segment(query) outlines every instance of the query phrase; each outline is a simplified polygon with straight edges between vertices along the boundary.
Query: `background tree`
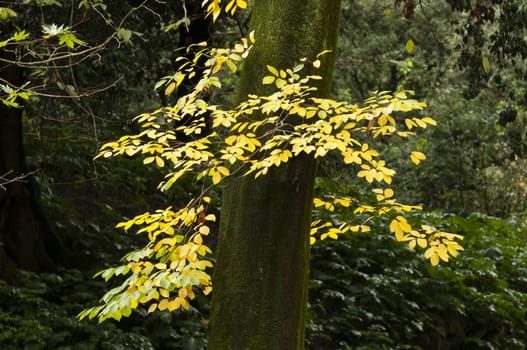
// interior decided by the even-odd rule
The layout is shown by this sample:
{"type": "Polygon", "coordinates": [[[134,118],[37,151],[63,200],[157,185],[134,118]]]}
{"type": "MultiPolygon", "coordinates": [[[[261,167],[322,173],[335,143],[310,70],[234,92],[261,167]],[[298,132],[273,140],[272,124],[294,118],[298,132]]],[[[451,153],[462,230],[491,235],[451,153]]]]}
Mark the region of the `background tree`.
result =
{"type": "MultiPolygon", "coordinates": [[[[116,128],[120,130],[126,125],[124,119],[136,105],[144,106],[161,100],[151,88],[172,63],[168,61],[173,53],[168,44],[180,37],[185,44],[197,19],[189,6],[190,26],[180,34],[167,24],[184,16],[183,8],[153,1],[145,1],[117,6],[110,2],[94,2],[86,1],[78,3],[15,1],[0,8],[0,15],[2,19],[3,83],[2,107],[6,116],[3,121],[2,155],[6,157],[1,167],[9,177],[17,177],[24,171],[33,173],[24,182],[12,183],[2,191],[3,202],[2,238],[5,257],[14,263],[2,265],[37,271],[48,270],[63,264],[78,266],[90,260],[79,259],[68,251],[77,250],[90,254],[84,247],[91,244],[73,232],[80,231],[96,237],[104,224],[111,228],[110,220],[105,223],[95,220],[127,210],[127,205],[118,201],[102,206],[93,199],[118,189],[109,182],[115,182],[124,187],[141,188],[141,183],[119,181],[106,171],[104,165],[96,166],[92,158],[99,146],[116,128]],[[145,41],[139,40],[132,46],[132,40],[143,35],[148,36],[149,50],[144,47],[145,41]],[[31,101],[24,103],[24,110],[16,107],[31,94],[31,101]],[[135,57],[134,63],[126,70],[117,67],[127,66],[131,57],[135,57]],[[159,13],[163,13],[167,26],[161,27],[159,13]],[[69,203],[68,214],[61,211],[65,203],[69,203]],[[155,59],[151,52],[152,45],[157,46],[155,59]],[[39,207],[42,195],[47,208],[39,207]],[[6,200],[18,192],[17,200],[6,200]],[[108,181],[95,183],[104,176],[108,181]],[[108,99],[108,93],[118,94],[108,99]],[[63,169],[55,174],[55,169],[63,169]]],[[[145,183],[152,173],[139,178],[145,183]]],[[[15,273],[10,267],[4,272],[15,273]]],[[[209,35],[209,27],[203,31],[209,35]]],[[[121,189],[121,193],[132,193],[121,189]]]]}
{"type": "MultiPolygon", "coordinates": [[[[56,260],[61,257],[61,248],[57,238],[53,235],[40,206],[37,189],[34,182],[24,181],[14,181],[0,189],[0,242],[0,255],[2,262],[0,269],[0,277],[10,280],[14,279],[14,267],[35,271],[44,271],[54,269],[56,260]]],[[[10,93],[0,106],[0,172],[11,179],[23,177],[28,171],[25,161],[25,154],[23,149],[22,122],[22,111],[18,105],[20,97],[10,93]]],[[[15,91],[23,85],[23,69],[15,64],[18,52],[10,48],[2,47],[0,53],[0,79],[4,85],[4,90],[15,91]]],[[[8,19],[4,19],[1,24],[0,31],[4,33],[10,33],[14,27],[10,24],[8,19]]],[[[27,98],[27,92],[23,97],[27,98]]]]}

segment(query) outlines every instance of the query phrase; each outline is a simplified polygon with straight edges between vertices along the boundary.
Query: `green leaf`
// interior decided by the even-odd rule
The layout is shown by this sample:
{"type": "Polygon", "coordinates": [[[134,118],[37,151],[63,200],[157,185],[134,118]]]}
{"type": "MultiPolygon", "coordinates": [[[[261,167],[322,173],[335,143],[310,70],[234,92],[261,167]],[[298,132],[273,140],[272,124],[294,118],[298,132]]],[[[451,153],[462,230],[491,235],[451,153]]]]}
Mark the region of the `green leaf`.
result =
{"type": "Polygon", "coordinates": [[[298,65],[293,68],[293,72],[297,73],[297,72],[301,71],[304,67],[304,65],[302,64],[300,64],[298,65]]]}
{"type": "Polygon", "coordinates": [[[0,7],[0,21],[4,21],[7,20],[12,17],[16,17],[17,15],[17,13],[13,10],[9,8],[4,7],[0,7]]]}
{"type": "Polygon", "coordinates": [[[75,44],[80,45],[84,45],[85,43],[81,40],[77,38],[74,34],[70,32],[67,32],[61,35],[60,34],[59,45],[65,44],[70,48],[74,48],[75,44]]]}
{"type": "Polygon", "coordinates": [[[490,63],[488,57],[484,56],[482,56],[482,65],[484,70],[486,74],[489,74],[490,72],[490,63]]]}
{"type": "Polygon", "coordinates": [[[24,29],[23,31],[17,32],[14,34],[12,38],[16,41],[19,41],[27,39],[29,37],[29,33],[27,33],[24,29]]]}
{"type": "Polygon", "coordinates": [[[171,23],[167,25],[162,28],[165,32],[167,32],[171,30],[175,30],[179,28],[180,25],[184,24],[185,26],[189,26],[191,22],[190,18],[186,16],[174,23],[171,23]]]}
{"type": "Polygon", "coordinates": [[[133,34],[134,33],[130,30],[125,28],[120,28],[117,32],[117,37],[125,43],[127,44],[131,44],[131,38],[133,34]]]}

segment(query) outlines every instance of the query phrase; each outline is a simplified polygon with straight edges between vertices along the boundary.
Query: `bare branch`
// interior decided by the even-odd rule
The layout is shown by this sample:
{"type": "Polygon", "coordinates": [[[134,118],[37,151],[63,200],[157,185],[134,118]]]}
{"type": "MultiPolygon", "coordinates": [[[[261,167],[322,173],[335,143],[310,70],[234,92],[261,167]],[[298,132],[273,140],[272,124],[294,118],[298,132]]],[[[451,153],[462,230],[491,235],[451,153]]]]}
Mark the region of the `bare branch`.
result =
{"type": "Polygon", "coordinates": [[[13,171],[14,170],[9,170],[8,172],[3,175],[0,175],[0,189],[6,191],[6,186],[11,183],[18,182],[22,182],[26,181],[24,179],[36,173],[38,170],[24,174],[14,177],[9,177],[9,176],[13,171]]]}

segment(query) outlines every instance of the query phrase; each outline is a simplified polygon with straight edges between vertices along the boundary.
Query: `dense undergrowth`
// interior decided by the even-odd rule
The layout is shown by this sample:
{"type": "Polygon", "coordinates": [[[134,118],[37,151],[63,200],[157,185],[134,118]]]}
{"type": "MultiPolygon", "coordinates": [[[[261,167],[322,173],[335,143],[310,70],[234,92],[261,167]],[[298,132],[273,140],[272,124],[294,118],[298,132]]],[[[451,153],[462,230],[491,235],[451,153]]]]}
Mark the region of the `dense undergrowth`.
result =
{"type": "Polygon", "coordinates": [[[466,217],[427,214],[418,219],[444,226],[447,230],[465,235],[464,251],[456,258],[437,267],[431,267],[409,249],[402,248],[391,236],[376,234],[354,236],[323,244],[315,248],[313,254],[310,308],[312,318],[307,328],[309,349],[525,349],[527,342],[527,254],[524,248],[527,237],[527,227],[517,221],[474,215],[466,217]]]}
{"type": "MultiPolygon", "coordinates": [[[[519,221],[474,215],[465,218],[435,214],[426,214],[417,218],[465,235],[465,250],[459,257],[433,268],[419,255],[394,240],[390,235],[377,232],[344,237],[337,241],[326,241],[313,247],[309,315],[306,348],[314,349],[524,349],[527,342],[527,253],[524,248],[527,237],[527,227],[519,221]]],[[[189,312],[157,313],[147,316],[143,310],[118,323],[110,322],[77,321],[76,314],[85,307],[93,304],[102,293],[104,282],[91,279],[91,274],[71,269],[55,274],[40,274],[21,272],[19,285],[13,287],[0,281],[0,345],[5,349],[205,349],[208,301],[200,299],[189,312]]]]}

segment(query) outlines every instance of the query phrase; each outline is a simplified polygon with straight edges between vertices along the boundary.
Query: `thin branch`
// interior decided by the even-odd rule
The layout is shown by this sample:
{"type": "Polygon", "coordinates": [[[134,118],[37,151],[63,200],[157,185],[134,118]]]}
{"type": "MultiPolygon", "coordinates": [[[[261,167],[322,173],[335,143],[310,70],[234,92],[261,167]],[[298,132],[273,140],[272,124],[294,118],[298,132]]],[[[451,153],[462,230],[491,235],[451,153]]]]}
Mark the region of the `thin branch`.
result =
{"type": "Polygon", "coordinates": [[[3,175],[0,176],[0,189],[6,191],[6,186],[11,183],[18,182],[24,182],[27,177],[35,174],[38,170],[33,171],[26,174],[22,174],[18,176],[11,178],[7,177],[13,172],[13,170],[9,170],[8,172],[3,175]]]}

